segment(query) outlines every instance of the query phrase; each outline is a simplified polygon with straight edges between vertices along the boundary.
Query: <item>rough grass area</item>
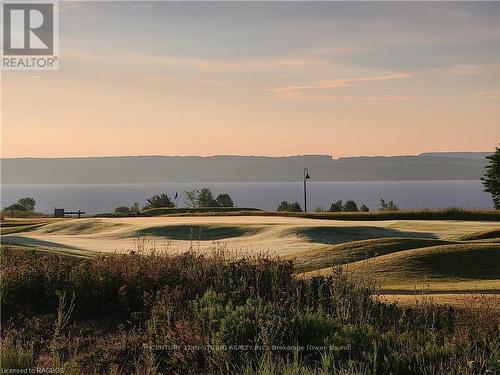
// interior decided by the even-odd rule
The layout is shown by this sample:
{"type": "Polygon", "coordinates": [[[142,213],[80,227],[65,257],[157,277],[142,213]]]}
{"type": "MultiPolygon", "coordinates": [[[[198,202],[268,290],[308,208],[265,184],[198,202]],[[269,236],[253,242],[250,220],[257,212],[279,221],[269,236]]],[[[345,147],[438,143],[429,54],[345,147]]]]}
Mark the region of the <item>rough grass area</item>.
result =
{"type": "Polygon", "coordinates": [[[453,242],[435,239],[415,238],[382,238],[378,239],[372,239],[347,242],[312,250],[289,257],[294,260],[296,272],[305,272],[359,261],[365,259],[371,258],[406,250],[453,243],[453,242]]]}
{"type": "Polygon", "coordinates": [[[253,235],[259,233],[263,228],[256,226],[235,226],[213,225],[170,225],[166,226],[150,227],[137,231],[138,236],[150,235],[158,237],[162,237],[173,240],[184,240],[188,241],[192,240],[197,241],[211,241],[237,237],[253,235]]]}
{"type": "Polygon", "coordinates": [[[497,313],[484,308],[478,313],[426,303],[415,307],[401,307],[379,301],[368,286],[371,280],[353,279],[339,268],[327,278],[298,279],[293,276],[293,263],[277,258],[261,257],[233,258],[222,252],[212,252],[210,256],[193,253],[169,256],[154,253],[101,256],[79,258],[33,251],[19,251],[4,246],[1,253],[2,331],[2,369],[53,368],[68,374],[362,374],[489,374],[500,373],[500,327],[497,313]]]}

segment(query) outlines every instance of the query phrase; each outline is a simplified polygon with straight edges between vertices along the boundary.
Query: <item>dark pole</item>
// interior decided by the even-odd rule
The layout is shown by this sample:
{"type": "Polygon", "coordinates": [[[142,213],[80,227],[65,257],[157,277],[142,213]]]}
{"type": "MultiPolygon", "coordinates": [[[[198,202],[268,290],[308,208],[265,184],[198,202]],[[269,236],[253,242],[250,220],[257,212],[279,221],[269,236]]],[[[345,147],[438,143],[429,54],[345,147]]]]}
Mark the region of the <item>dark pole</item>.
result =
{"type": "Polygon", "coordinates": [[[304,212],[307,212],[307,196],[306,179],[304,179],[304,212]]]}
{"type": "Polygon", "coordinates": [[[304,173],[303,177],[304,185],[304,212],[307,212],[307,188],[306,181],[311,178],[310,177],[309,173],[307,168],[304,168],[304,173]]]}

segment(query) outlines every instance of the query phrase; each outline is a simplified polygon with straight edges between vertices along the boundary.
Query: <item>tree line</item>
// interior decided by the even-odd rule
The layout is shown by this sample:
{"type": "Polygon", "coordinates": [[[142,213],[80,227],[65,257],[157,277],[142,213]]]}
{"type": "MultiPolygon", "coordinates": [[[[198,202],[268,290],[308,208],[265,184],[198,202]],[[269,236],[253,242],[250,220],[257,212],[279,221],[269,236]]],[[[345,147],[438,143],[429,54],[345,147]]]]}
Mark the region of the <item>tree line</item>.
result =
{"type": "MultiPolygon", "coordinates": [[[[343,203],[343,200],[339,200],[331,204],[330,208],[326,210],[322,207],[316,207],[313,212],[370,212],[369,208],[364,204],[358,207],[358,204],[352,200],[348,200],[343,203]]],[[[299,202],[282,201],[277,208],[277,211],[284,212],[303,212],[299,202]]],[[[399,211],[399,207],[393,200],[387,201],[380,199],[380,204],[379,211],[399,211]]]]}
{"type": "MultiPolygon", "coordinates": [[[[202,208],[225,207],[234,207],[233,199],[226,193],[221,193],[215,196],[210,188],[206,187],[202,187],[202,188],[184,192],[187,207],[192,208],[202,208]]],[[[161,194],[155,194],[146,200],[146,204],[143,208],[143,210],[147,210],[157,208],[176,208],[177,204],[173,201],[177,198],[178,194],[176,193],[173,200],[168,194],[163,193],[161,194]]],[[[122,206],[115,208],[115,213],[131,214],[139,213],[138,203],[135,203],[133,207],[122,206]]]]}

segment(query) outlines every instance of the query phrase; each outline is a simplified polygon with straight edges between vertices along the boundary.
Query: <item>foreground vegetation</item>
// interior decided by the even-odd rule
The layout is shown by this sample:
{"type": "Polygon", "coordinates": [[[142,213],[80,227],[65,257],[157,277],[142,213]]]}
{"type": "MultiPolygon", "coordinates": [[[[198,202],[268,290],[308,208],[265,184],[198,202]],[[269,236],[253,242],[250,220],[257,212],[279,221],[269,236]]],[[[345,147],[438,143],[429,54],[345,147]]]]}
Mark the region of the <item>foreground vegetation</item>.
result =
{"type": "Polygon", "coordinates": [[[214,250],[209,256],[190,252],[173,256],[145,253],[146,243],[138,244],[137,250],[130,254],[79,258],[3,246],[2,251],[2,369],[41,367],[64,370],[64,374],[188,374],[254,374],[436,374],[483,374],[500,372],[500,328],[498,316],[486,310],[480,313],[428,304],[405,308],[377,301],[368,285],[370,280],[352,279],[338,267],[329,277],[317,277],[305,280],[293,277],[293,262],[265,256],[237,258],[226,252],[214,250]]]}

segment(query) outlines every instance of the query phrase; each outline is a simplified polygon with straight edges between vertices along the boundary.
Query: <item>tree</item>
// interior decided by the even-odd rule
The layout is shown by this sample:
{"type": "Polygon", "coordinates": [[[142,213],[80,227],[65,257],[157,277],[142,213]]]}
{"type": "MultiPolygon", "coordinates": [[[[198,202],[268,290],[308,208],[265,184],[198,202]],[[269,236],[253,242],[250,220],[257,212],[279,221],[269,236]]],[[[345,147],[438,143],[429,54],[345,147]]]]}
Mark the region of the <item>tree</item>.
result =
{"type": "Polygon", "coordinates": [[[278,205],[277,211],[286,212],[302,212],[302,210],[299,203],[297,202],[291,203],[287,201],[282,201],[279,206],[278,205]]]}
{"type": "Polygon", "coordinates": [[[207,187],[202,187],[197,193],[197,207],[212,207],[217,205],[217,204],[213,196],[211,189],[207,187]]]}
{"type": "Polygon", "coordinates": [[[15,203],[11,205],[4,208],[3,210],[6,211],[26,211],[26,208],[18,203],[15,203]]]}
{"type": "Polygon", "coordinates": [[[190,191],[185,191],[186,201],[186,203],[189,208],[193,208],[197,207],[197,189],[190,191]]]}
{"type": "Polygon", "coordinates": [[[214,198],[211,189],[207,187],[203,187],[199,190],[197,189],[190,191],[185,191],[187,205],[191,208],[216,207],[220,206],[219,205],[218,201],[214,198]]]}
{"type": "Polygon", "coordinates": [[[344,201],[340,200],[336,202],[331,204],[331,206],[329,210],[331,212],[341,212],[343,207],[343,202],[344,201]]]}
{"type": "Polygon", "coordinates": [[[388,202],[387,203],[384,199],[380,199],[380,203],[381,207],[380,206],[379,211],[399,211],[399,207],[391,200],[388,202]]]}
{"type": "Polygon", "coordinates": [[[232,199],[228,194],[224,193],[225,194],[219,194],[216,199],[217,202],[220,207],[234,207],[234,203],[232,199]]]}
{"type": "Polygon", "coordinates": [[[369,212],[369,208],[364,204],[363,203],[359,210],[362,212],[369,212]]]}
{"type": "Polygon", "coordinates": [[[24,198],[21,198],[15,203],[5,208],[4,209],[4,210],[15,211],[34,211],[35,206],[36,202],[33,198],[27,197],[24,198]]]}
{"type": "Polygon", "coordinates": [[[32,198],[30,197],[26,197],[18,200],[17,204],[18,204],[24,207],[26,211],[34,211],[35,205],[36,205],[36,201],[32,198]]]}
{"type": "Polygon", "coordinates": [[[486,167],[486,172],[484,176],[481,180],[485,188],[484,191],[490,193],[492,197],[493,203],[496,210],[500,209],[500,147],[496,147],[494,154],[493,154],[485,158],[489,159],[489,163],[486,167]]]}
{"type": "Polygon", "coordinates": [[[115,213],[128,214],[130,213],[130,208],[126,206],[118,206],[120,207],[116,207],[114,210],[115,213]]]}
{"type": "Polygon", "coordinates": [[[358,210],[357,204],[352,200],[348,200],[343,207],[343,211],[346,212],[357,212],[358,210]]]}
{"type": "Polygon", "coordinates": [[[139,204],[138,202],[134,202],[134,203],[130,208],[130,213],[135,214],[139,213],[139,204]]]}
{"type": "Polygon", "coordinates": [[[172,202],[172,201],[169,196],[165,194],[160,194],[162,195],[154,195],[148,199],[147,200],[147,204],[144,208],[145,210],[155,208],[173,208],[177,206],[172,202]]]}

